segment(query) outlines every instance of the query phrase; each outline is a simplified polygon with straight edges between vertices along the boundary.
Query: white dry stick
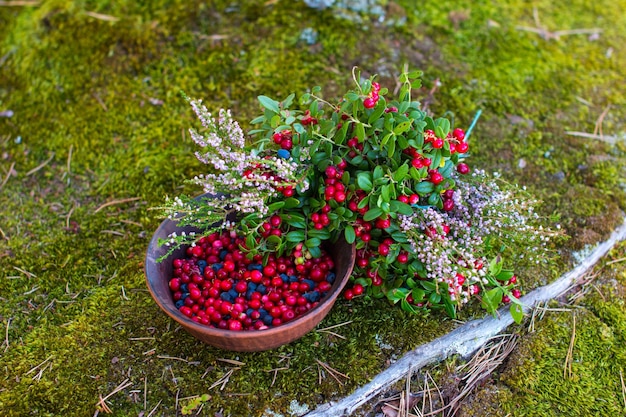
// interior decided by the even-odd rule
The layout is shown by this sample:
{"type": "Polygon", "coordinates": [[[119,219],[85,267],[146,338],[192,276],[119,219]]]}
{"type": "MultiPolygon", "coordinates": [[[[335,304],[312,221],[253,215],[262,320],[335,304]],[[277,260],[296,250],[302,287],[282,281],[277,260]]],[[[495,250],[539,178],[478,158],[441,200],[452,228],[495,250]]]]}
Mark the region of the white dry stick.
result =
{"type": "MultiPolygon", "coordinates": [[[[500,333],[514,322],[507,307],[498,311],[498,318],[489,317],[469,322],[444,336],[422,345],[409,352],[367,384],[358,389],[348,396],[335,402],[325,403],[306,415],[306,417],[335,417],[352,415],[356,409],[382,393],[392,384],[403,378],[411,370],[416,371],[429,364],[440,361],[454,354],[458,354],[464,357],[468,357],[495,335],[500,333]]],[[[529,313],[537,304],[556,298],[564,293],[593,267],[618,242],[626,238],[626,218],[622,225],[614,231],[609,239],[597,245],[595,249],[577,266],[552,283],[536,289],[520,299],[525,313],[529,313]]]]}

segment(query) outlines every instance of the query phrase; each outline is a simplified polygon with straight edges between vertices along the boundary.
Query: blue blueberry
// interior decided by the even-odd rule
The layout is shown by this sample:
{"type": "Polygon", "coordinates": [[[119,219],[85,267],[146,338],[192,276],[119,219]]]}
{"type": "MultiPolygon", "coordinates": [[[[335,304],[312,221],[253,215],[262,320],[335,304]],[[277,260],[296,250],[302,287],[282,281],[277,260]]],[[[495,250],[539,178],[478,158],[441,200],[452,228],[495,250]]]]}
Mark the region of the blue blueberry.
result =
{"type": "Polygon", "coordinates": [[[277,156],[284,159],[289,159],[291,156],[289,151],[285,149],[281,149],[277,151],[277,156]]]}
{"type": "Polygon", "coordinates": [[[178,310],[179,309],[184,305],[184,300],[181,299],[177,301],[176,301],[175,306],[178,310]]]}
{"type": "Polygon", "coordinates": [[[204,269],[206,268],[207,264],[208,263],[204,260],[199,260],[197,263],[198,269],[199,267],[200,275],[203,275],[204,273],[204,269]]]}
{"type": "Polygon", "coordinates": [[[330,283],[333,283],[335,281],[336,275],[334,272],[329,272],[327,276],[326,277],[326,281],[330,283]]]}
{"type": "Polygon", "coordinates": [[[220,270],[221,268],[222,270],[223,264],[219,263],[216,263],[212,265],[213,270],[216,272],[220,270]]]}

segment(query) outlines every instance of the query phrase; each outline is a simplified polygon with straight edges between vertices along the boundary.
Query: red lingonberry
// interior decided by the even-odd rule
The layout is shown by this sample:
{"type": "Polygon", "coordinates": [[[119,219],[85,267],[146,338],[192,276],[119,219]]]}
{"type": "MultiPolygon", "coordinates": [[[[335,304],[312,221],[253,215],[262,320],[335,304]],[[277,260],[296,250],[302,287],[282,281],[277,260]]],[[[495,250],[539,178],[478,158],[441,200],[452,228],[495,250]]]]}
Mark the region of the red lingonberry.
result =
{"type": "Polygon", "coordinates": [[[456,168],[459,173],[465,175],[469,173],[470,171],[470,169],[468,165],[464,163],[459,163],[456,168]]]}
{"type": "Polygon", "coordinates": [[[462,129],[458,128],[457,128],[453,130],[452,135],[453,137],[459,141],[463,141],[465,138],[465,133],[462,129]]]}
{"type": "Polygon", "coordinates": [[[467,153],[469,149],[469,146],[467,142],[461,142],[456,145],[456,151],[461,154],[467,153]]]}

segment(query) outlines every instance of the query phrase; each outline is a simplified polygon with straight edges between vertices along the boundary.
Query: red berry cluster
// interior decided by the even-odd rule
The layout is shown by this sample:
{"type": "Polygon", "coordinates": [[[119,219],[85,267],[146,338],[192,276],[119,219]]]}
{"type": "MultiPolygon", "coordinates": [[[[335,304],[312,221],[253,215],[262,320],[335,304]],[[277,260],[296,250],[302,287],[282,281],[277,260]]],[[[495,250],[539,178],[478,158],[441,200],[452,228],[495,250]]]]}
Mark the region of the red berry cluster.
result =
{"type": "Polygon", "coordinates": [[[351,159],[352,158],[356,157],[358,154],[363,152],[364,147],[363,143],[359,143],[358,138],[356,137],[352,137],[352,138],[348,140],[346,144],[350,149],[349,153],[348,151],[348,155],[351,159]]]}
{"type": "Polygon", "coordinates": [[[311,214],[310,218],[313,225],[314,229],[318,230],[322,229],[330,224],[330,218],[328,215],[331,209],[330,205],[327,204],[322,207],[321,212],[315,212],[311,214]]]}
{"type": "Polygon", "coordinates": [[[318,124],[318,120],[315,118],[311,116],[310,110],[306,110],[301,120],[301,124],[305,126],[310,125],[314,125],[318,124]]]}
{"type": "Polygon", "coordinates": [[[299,248],[291,256],[277,257],[270,255],[266,263],[261,265],[262,256],[258,255],[250,259],[239,249],[244,246],[244,239],[230,232],[225,232],[220,235],[216,233],[200,239],[195,246],[188,248],[186,258],[173,259],[173,277],[168,281],[176,307],[193,321],[212,327],[236,331],[247,330],[261,330],[290,321],[318,305],[320,301],[331,288],[335,279],[334,262],[326,252],[320,258],[306,259],[299,248]]]}
{"type": "Polygon", "coordinates": [[[343,203],[346,199],[347,196],[346,191],[346,187],[341,181],[345,169],[347,165],[344,160],[336,166],[332,165],[328,166],[325,171],[325,184],[324,197],[326,201],[330,201],[334,200],[339,203],[343,203]]]}
{"type": "Polygon", "coordinates": [[[379,99],[379,95],[380,87],[379,83],[373,82],[372,84],[372,88],[368,96],[363,100],[363,104],[366,109],[370,109],[375,107],[379,99]]]}
{"type": "Polygon", "coordinates": [[[293,145],[292,132],[289,130],[284,130],[280,132],[274,133],[272,137],[274,142],[275,143],[280,146],[280,148],[290,151],[292,149],[293,145]]]}
{"type": "Polygon", "coordinates": [[[282,225],[282,221],[281,217],[277,215],[274,215],[270,217],[269,221],[265,222],[261,225],[260,232],[262,237],[265,238],[269,237],[270,235],[274,235],[280,237],[282,236],[281,225],[282,225]]]}
{"type": "Polygon", "coordinates": [[[453,198],[454,194],[454,190],[452,189],[448,189],[442,193],[443,205],[443,210],[446,211],[450,211],[454,209],[454,202],[453,198]]]}
{"type": "Polygon", "coordinates": [[[403,203],[413,205],[418,204],[420,198],[419,195],[415,194],[414,194],[407,195],[400,195],[397,200],[403,203]]]}

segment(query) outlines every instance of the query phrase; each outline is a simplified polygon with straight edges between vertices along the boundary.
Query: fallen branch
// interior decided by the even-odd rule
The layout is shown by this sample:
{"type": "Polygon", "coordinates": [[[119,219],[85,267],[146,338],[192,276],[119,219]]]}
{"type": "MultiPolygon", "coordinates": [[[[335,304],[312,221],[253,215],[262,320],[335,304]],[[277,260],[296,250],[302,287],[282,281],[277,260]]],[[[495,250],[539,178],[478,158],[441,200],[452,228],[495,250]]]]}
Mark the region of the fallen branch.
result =
{"type": "MultiPolygon", "coordinates": [[[[438,362],[452,355],[456,354],[467,357],[482,346],[490,339],[501,332],[514,322],[506,307],[499,311],[498,318],[490,317],[469,322],[451,332],[446,335],[420,346],[409,352],[367,384],[341,400],[320,405],[314,410],[305,416],[310,417],[335,417],[352,415],[356,409],[388,389],[390,385],[402,379],[410,370],[414,371],[432,363],[438,362]]],[[[609,239],[599,244],[583,262],[551,284],[538,288],[521,298],[524,312],[529,313],[536,305],[555,298],[565,293],[576,283],[604,256],[611,250],[616,243],[626,238],[626,219],[621,226],[615,230],[609,239]]]]}

